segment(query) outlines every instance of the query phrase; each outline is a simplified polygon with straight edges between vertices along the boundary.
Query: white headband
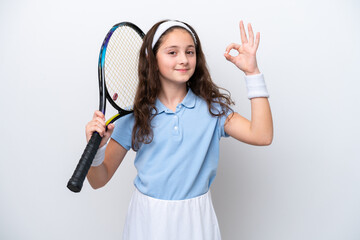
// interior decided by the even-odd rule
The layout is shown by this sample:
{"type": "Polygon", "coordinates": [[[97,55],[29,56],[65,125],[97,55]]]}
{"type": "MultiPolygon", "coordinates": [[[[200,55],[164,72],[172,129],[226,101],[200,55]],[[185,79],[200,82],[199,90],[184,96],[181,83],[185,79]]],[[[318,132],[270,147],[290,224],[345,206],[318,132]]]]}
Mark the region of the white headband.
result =
{"type": "Polygon", "coordinates": [[[153,49],[155,45],[163,34],[166,31],[170,28],[176,26],[182,27],[183,28],[187,30],[192,36],[195,44],[196,44],[196,39],[194,34],[190,29],[188,26],[181,22],[173,20],[171,20],[169,21],[163,22],[163,23],[159,25],[154,35],[152,45],[152,49],[153,49]]]}

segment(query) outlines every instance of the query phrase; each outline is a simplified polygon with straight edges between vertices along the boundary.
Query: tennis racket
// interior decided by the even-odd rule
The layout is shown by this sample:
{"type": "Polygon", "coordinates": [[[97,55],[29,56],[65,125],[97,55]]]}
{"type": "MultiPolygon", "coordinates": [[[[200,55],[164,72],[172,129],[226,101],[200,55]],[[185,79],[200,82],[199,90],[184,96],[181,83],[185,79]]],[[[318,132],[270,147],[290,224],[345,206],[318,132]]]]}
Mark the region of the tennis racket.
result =
{"type": "MultiPolygon", "coordinates": [[[[99,110],[105,114],[106,98],[110,103],[118,112],[115,116],[111,117],[106,123],[106,125],[112,123],[121,117],[133,112],[133,104],[138,83],[138,71],[139,53],[143,40],[144,34],[140,28],[133,24],[128,22],[122,22],[113,26],[107,34],[102,44],[99,57],[98,68],[99,92],[100,97],[99,110]]],[[[74,192],[80,192],[85,178],[98,149],[102,138],[97,132],[94,132],[86,147],[74,172],[67,185],[68,189],[74,192]]]]}

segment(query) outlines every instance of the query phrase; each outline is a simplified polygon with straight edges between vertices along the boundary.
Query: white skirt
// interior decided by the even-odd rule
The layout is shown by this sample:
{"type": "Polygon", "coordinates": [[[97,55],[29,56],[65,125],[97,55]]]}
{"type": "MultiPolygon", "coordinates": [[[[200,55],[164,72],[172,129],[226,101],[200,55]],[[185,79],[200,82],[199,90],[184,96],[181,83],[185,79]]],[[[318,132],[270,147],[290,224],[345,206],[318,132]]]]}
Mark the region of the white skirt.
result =
{"type": "Polygon", "coordinates": [[[213,206],[210,191],[205,194],[194,198],[182,200],[163,200],[154,198],[147,196],[135,189],[129,207],[124,228],[123,236],[123,240],[220,240],[221,238],[217,218],[213,206]]]}

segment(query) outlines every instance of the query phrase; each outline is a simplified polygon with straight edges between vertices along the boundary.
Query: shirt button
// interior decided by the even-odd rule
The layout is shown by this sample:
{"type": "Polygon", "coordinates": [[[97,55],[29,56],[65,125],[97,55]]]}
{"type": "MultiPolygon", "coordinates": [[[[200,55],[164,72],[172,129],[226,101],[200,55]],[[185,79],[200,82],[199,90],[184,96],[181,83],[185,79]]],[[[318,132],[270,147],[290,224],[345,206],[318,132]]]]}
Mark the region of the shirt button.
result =
{"type": "Polygon", "coordinates": [[[174,130],[177,130],[178,128],[178,126],[176,126],[175,125],[174,130]]]}

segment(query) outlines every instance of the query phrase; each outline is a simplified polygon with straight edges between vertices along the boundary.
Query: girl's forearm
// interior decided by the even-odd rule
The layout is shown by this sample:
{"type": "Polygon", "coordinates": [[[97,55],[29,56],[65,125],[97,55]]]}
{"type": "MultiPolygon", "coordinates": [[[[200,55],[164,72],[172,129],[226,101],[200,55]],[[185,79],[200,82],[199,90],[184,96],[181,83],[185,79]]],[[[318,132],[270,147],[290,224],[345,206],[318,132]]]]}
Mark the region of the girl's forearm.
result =
{"type": "Polygon", "coordinates": [[[110,139],[109,143],[107,145],[103,162],[98,166],[92,166],[89,171],[87,177],[90,184],[94,189],[100,188],[107,184],[110,180],[121,163],[125,156],[127,152],[127,150],[114,140],[110,139]]]}
{"type": "Polygon", "coordinates": [[[271,111],[270,106],[268,99],[269,98],[262,97],[258,97],[260,98],[252,98],[251,101],[251,123],[250,127],[252,134],[254,134],[258,140],[260,145],[270,145],[272,141],[273,137],[273,124],[271,111]]]}
{"type": "Polygon", "coordinates": [[[88,180],[93,189],[97,189],[103,187],[108,181],[108,170],[105,164],[103,162],[101,165],[94,167],[92,166],[89,171],[87,177],[88,180]]]}

